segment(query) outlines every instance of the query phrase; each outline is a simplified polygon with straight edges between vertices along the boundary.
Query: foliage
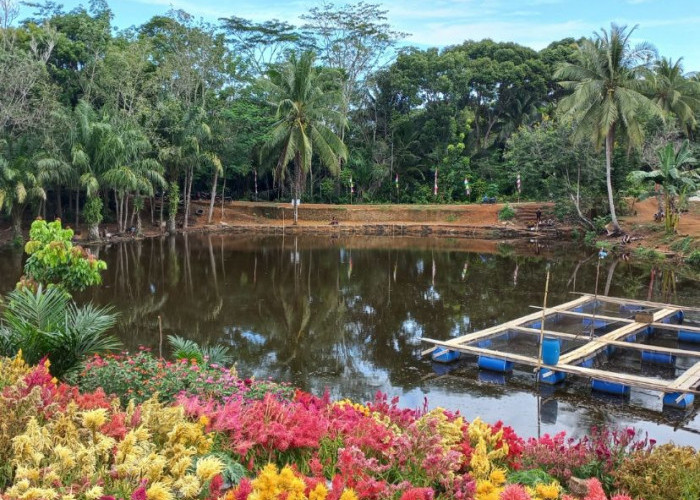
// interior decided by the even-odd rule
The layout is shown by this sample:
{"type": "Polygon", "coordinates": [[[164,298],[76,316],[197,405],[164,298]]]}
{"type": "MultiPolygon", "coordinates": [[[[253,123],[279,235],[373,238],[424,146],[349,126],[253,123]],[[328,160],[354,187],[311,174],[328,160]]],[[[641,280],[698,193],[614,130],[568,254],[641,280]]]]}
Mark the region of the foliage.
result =
{"type": "Polygon", "coordinates": [[[617,486],[629,493],[631,497],[642,497],[648,500],[658,500],[671,498],[684,499],[700,498],[700,453],[692,447],[680,447],[672,445],[663,445],[650,450],[639,451],[631,454],[613,474],[617,486]]]}
{"type": "MultiPolygon", "coordinates": [[[[561,435],[525,441],[499,422],[492,426],[478,419],[471,421],[443,409],[406,410],[379,393],[373,402],[334,401],[297,390],[292,397],[273,384],[261,398],[250,398],[252,384],[226,372],[238,390],[205,392],[203,384],[180,394],[175,404],[137,397],[124,405],[101,389],[91,390],[60,383],[50,374],[46,361],[32,368],[19,357],[12,360],[0,358],[0,380],[3,386],[0,408],[0,471],[0,491],[4,498],[52,498],[69,494],[88,499],[101,497],[166,500],[170,498],[244,500],[283,496],[300,500],[349,500],[387,498],[406,500],[429,500],[435,498],[526,500],[571,499],[554,477],[572,474],[588,479],[586,500],[608,500],[602,485],[612,477],[621,487],[646,498],[694,498],[697,493],[698,451],[669,445],[654,450],[651,443],[639,439],[634,431],[596,432],[590,438],[574,439],[561,435]]],[[[156,360],[143,350],[134,357],[94,358],[79,379],[114,362],[120,362],[101,374],[104,381],[124,370],[127,377],[146,377],[137,370],[156,360]]],[[[159,363],[149,374],[173,371],[173,378],[187,377],[184,371],[214,373],[191,363],[159,363]]],[[[612,500],[630,500],[626,495],[616,495],[612,500]]]]}
{"type": "Polygon", "coordinates": [[[79,307],[71,301],[69,296],[58,288],[43,289],[40,284],[35,291],[27,287],[10,292],[0,325],[0,354],[4,356],[13,356],[21,352],[24,359],[33,364],[46,357],[50,360],[52,373],[59,377],[77,368],[86,356],[111,350],[119,347],[119,342],[106,332],[116,323],[116,315],[111,312],[111,308],[99,308],[90,304],[79,307]]]}
{"type": "Polygon", "coordinates": [[[681,239],[673,242],[670,246],[670,249],[676,252],[685,253],[689,253],[693,247],[695,242],[694,238],[690,236],[681,239]]]}
{"type": "Polygon", "coordinates": [[[179,336],[168,335],[168,340],[173,350],[173,357],[177,360],[193,360],[199,364],[207,364],[226,365],[232,363],[232,358],[227,347],[222,345],[206,346],[201,346],[195,342],[189,339],[185,339],[179,336]]]}
{"type": "Polygon", "coordinates": [[[700,269],[700,250],[694,250],[685,258],[685,262],[689,265],[697,269],[700,269]]]}
{"type": "Polygon", "coordinates": [[[83,210],[83,216],[85,221],[90,225],[98,225],[102,222],[103,218],[102,210],[103,206],[102,199],[96,196],[88,198],[83,210]]]}
{"type": "Polygon", "coordinates": [[[664,260],[666,255],[652,248],[644,247],[645,246],[640,246],[634,249],[634,256],[643,259],[657,261],[664,260]]]}
{"type": "Polygon", "coordinates": [[[498,215],[498,219],[504,221],[510,220],[514,218],[515,216],[515,212],[513,208],[508,204],[506,204],[499,210],[498,215]]]}
{"type": "Polygon", "coordinates": [[[134,354],[123,353],[118,355],[94,356],[88,359],[81,371],[70,374],[68,380],[84,391],[92,391],[102,388],[106,393],[117,395],[125,405],[131,399],[142,402],[157,395],[161,401],[172,402],[179,395],[200,395],[204,397],[225,400],[233,396],[242,395],[251,398],[259,398],[268,391],[283,397],[290,395],[291,389],[284,386],[262,381],[242,380],[237,377],[235,370],[213,364],[201,365],[189,359],[171,362],[156,358],[148,350],[142,349],[134,354]]]}
{"type": "Polygon", "coordinates": [[[106,269],[106,263],[94,257],[90,252],[80,246],[72,244],[73,231],[69,229],[63,229],[60,219],[50,223],[39,219],[33,222],[30,231],[30,240],[25,246],[25,252],[29,254],[24,267],[25,279],[42,284],[57,286],[68,291],[80,291],[89,286],[101,284],[102,280],[100,272],[106,269]]]}

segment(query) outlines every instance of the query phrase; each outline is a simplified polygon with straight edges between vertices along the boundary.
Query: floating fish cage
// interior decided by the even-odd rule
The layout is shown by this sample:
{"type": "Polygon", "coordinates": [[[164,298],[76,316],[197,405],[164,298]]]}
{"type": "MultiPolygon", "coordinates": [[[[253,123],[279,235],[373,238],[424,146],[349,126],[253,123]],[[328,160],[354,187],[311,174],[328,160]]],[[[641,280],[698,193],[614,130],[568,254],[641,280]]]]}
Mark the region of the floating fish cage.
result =
{"type": "Polygon", "coordinates": [[[521,317],[503,324],[445,341],[422,338],[436,346],[426,351],[434,361],[445,363],[456,361],[462,353],[475,356],[481,381],[496,377],[499,383],[505,383],[505,374],[510,373],[516,365],[533,366],[537,382],[553,385],[565,382],[570,376],[589,379],[592,392],[627,397],[635,388],[662,392],[665,407],[686,408],[694,403],[695,394],[700,394],[700,325],[687,321],[688,313],[700,313],[698,308],[604,296],[583,295],[577,299],[521,317]]]}

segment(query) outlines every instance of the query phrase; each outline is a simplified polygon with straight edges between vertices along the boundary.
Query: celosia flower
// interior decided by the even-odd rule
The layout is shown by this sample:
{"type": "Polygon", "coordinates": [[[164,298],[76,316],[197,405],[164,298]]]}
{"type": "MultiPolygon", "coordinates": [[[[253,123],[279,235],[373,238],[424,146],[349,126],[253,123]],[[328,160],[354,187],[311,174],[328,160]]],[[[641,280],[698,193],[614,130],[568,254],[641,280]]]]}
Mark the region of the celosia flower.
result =
{"type": "Polygon", "coordinates": [[[202,458],[197,461],[196,474],[199,479],[203,481],[209,481],[224,470],[224,465],[221,460],[212,456],[202,458]]]}
{"type": "Polygon", "coordinates": [[[98,429],[106,423],[107,419],[107,411],[102,408],[83,412],[82,422],[83,426],[89,429],[94,431],[98,429]]]}
{"type": "Polygon", "coordinates": [[[345,489],[341,495],[339,500],[358,500],[357,496],[354,490],[352,489],[345,489]]]}
{"type": "Polygon", "coordinates": [[[146,496],[147,500],[173,500],[174,497],[172,492],[168,486],[161,482],[154,482],[146,491],[146,496]]]}
{"type": "Polygon", "coordinates": [[[328,490],[326,486],[322,482],[318,482],[312,491],[309,492],[308,499],[311,500],[325,500],[328,494],[328,490]]]}
{"type": "Polygon", "coordinates": [[[501,492],[499,500],[531,500],[530,496],[522,486],[517,484],[512,484],[505,487],[505,489],[501,492]]]}
{"type": "Polygon", "coordinates": [[[94,486],[88,490],[84,493],[85,498],[88,500],[96,500],[103,496],[104,491],[102,487],[100,486],[94,486]]]}
{"type": "Polygon", "coordinates": [[[559,484],[555,481],[548,484],[540,483],[535,486],[535,491],[538,497],[544,500],[555,500],[559,498],[561,491],[559,484]]]}

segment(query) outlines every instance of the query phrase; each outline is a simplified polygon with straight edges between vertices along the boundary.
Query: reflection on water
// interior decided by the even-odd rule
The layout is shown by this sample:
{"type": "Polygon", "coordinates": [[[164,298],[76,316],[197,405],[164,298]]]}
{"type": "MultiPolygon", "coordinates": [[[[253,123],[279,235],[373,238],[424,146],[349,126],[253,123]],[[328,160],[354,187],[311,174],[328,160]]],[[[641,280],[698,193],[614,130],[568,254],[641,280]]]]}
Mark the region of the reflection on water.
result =
{"type": "MultiPolygon", "coordinates": [[[[164,334],[178,334],[203,343],[224,343],[231,346],[241,375],[274,378],[319,394],[327,389],[332,397],[371,398],[377,390],[399,398],[405,406],[438,405],[460,410],[468,419],[479,415],[489,421],[502,420],[526,436],[563,430],[579,434],[596,425],[634,425],[649,431],[658,440],[700,445],[700,418],[693,414],[662,412],[658,395],[635,391],[629,400],[592,396],[584,380],[570,381],[562,387],[541,387],[536,392],[533,373],[527,368],[507,376],[480,371],[469,357],[452,366],[439,365],[422,356],[421,336],[446,339],[497,324],[534,311],[529,306],[542,304],[546,262],[553,263],[548,304],[556,304],[573,299],[571,292],[595,292],[597,258],[572,248],[542,256],[521,256],[508,247],[473,242],[475,252],[457,247],[465,242],[391,239],[271,237],[254,239],[225,235],[193,235],[110,245],[99,250],[99,256],[108,262],[105,285],[80,298],[114,304],[121,315],[117,333],[129,350],[143,344],[159,350],[158,317],[162,320],[164,334]]],[[[696,305],[700,294],[699,283],[626,262],[610,260],[600,264],[598,293],[696,305]]],[[[19,275],[20,257],[6,250],[1,260],[2,286],[9,289],[19,275]]]]}

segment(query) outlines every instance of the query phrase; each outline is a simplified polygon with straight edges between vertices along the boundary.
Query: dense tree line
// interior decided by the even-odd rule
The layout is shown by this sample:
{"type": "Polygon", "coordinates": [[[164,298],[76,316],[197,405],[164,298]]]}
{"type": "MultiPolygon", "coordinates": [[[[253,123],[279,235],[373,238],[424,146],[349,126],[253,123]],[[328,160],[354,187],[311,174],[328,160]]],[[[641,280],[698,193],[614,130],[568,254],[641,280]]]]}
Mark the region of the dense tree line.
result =
{"type": "MultiPolygon", "coordinates": [[[[173,230],[191,223],[190,200],[201,197],[210,202],[207,217],[211,222],[219,199],[351,202],[445,203],[479,201],[483,195],[512,198],[556,200],[562,214],[569,214],[592,226],[594,217],[610,213],[614,224],[621,195],[645,193],[661,177],[639,173],[659,170],[658,148],[687,141],[688,158],[692,159],[700,101],[700,81],[695,74],[683,72],[682,61],[663,58],[649,45],[631,46],[632,29],[614,26],[585,40],[563,39],[539,51],[512,43],[468,40],[455,46],[422,50],[404,45],[408,35],[392,28],[381,5],[365,3],[317,6],[304,15],[301,27],[275,19],[260,23],[232,16],[210,25],[179,9],[118,32],[112,26],[112,11],[105,0],[91,0],[88,6],[66,11],[54,2],[31,4],[36,12],[31,18],[20,21],[15,1],[0,2],[0,202],[19,235],[24,220],[37,215],[88,224],[90,235],[97,238],[102,221],[116,222],[119,231],[141,230],[142,217],[173,230]],[[516,176],[521,175],[521,193],[516,192],[516,176]]],[[[662,188],[681,195],[694,190],[693,180],[684,184],[667,175],[662,188]]]]}

